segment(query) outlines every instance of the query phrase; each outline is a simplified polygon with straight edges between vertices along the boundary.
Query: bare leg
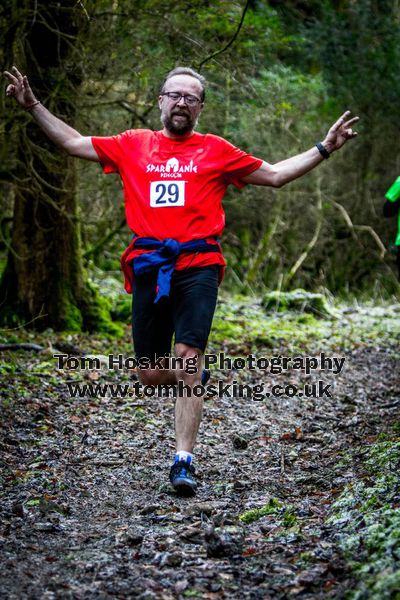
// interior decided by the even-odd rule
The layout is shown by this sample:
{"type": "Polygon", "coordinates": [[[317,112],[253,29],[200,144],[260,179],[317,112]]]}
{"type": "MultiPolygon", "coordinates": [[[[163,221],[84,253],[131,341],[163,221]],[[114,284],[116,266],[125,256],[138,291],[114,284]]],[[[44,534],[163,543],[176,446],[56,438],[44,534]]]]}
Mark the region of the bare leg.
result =
{"type": "MultiPolygon", "coordinates": [[[[196,397],[192,394],[190,398],[185,394],[182,396],[177,396],[175,407],[175,422],[176,452],[183,451],[192,453],[196,440],[202,416],[203,408],[203,397],[196,397]]],[[[175,349],[176,356],[185,359],[197,356],[197,372],[194,374],[187,374],[184,369],[177,371],[177,379],[183,381],[185,385],[193,386],[201,384],[202,362],[202,353],[199,349],[188,346],[184,344],[176,344],[175,349]]]]}
{"type": "MultiPolygon", "coordinates": [[[[161,369],[157,368],[152,369],[139,369],[138,373],[140,382],[145,385],[173,385],[177,383],[176,371],[172,370],[166,368],[161,369]]],[[[167,359],[165,359],[164,364],[165,367],[167,366],[167,359]]]]}
{"type": "MultiPolygon", "coordinates": [[[[174,385],[180,379],[184,384],[192,387],[201,383],[202,365],[202,353],[200,349],[194,348],[181,343],[175,345],[175,350],[176,358],[183,358],[183,368],[178,370],[158,369],[148,369],[139,371],[139,377],[142,384],[149,385],[167,384],[174,385]],[[185,370],[185,359],[197,357],[197,372],[193,374],[188,374],[185,370]]],[[[176,397],[175,412],[175,424],[176,452],[181,451],[192,453],[196,440],[202,416],[203,406],[203,397],[196,397],[192,394],[189,398],[185,392],[184,395],[176,397]]]]}

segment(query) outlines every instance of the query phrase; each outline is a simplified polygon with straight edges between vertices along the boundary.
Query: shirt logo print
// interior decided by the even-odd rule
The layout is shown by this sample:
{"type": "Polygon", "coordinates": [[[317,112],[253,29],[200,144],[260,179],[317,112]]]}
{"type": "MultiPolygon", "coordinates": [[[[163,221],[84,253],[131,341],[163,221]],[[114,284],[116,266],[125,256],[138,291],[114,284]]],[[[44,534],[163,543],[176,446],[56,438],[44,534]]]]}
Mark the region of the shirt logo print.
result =
{"type": "Polygon", "coordinates": [[[170,159],[169,159],[166,164],[166,171],[169,172],[170,172],[172,168],[173,172],[178,172],[179,166],[179,161],[174,157],[170,159]]]}
{"type": "Polygon", "coordinates": [[[181,164],[176,157],[171,157],[166,163],[160,164],[155,164],[151,163],[147,164],[146,169],[146,173],[159,173],[161,178],[182,178],[182,175],[186,173],[198,173],[198,168],[191,159],[188,164],[181,164]]]}

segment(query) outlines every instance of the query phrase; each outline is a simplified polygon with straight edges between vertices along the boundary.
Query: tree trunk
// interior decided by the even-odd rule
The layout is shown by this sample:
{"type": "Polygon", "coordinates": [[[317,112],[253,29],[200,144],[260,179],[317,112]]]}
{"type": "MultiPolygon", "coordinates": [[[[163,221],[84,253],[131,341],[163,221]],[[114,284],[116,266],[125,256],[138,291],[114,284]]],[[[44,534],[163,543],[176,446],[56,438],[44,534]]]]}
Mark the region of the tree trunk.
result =
{"type": "MultiPolygon", "coordinates": [[[[8,325],[19,323],[39,329],[50,327],[58,330],[105,329],[109,323],[106,307],[94,289],[86,280],[82,265],[78,208],[77,203],[75,162],[51,144],[30,117],[19,109],[16,114],[9,151],[15,150],[15,166],[14,171],[15,197],[12,241],[7,263],[0,286],[1,322],[8,325]]],[[[26,70],[35,93],[54,114],[73,125],[81,76],[77,35],[85,26],[86,17],[76,0],[60,2],[26,2],[22,9],[20,3],[11,2],[12,22],[20,22],[20,27],[14,27],[13,60],[26,70]]]]}

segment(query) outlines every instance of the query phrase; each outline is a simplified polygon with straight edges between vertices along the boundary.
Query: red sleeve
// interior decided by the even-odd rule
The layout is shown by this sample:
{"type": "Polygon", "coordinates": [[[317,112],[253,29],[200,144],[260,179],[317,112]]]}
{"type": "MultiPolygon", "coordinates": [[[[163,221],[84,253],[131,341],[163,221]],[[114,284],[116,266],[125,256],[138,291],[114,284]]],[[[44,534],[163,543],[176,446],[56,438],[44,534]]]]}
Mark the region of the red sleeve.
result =
{"type": "Polygon", "coordinates": [[[117,135],[108,137],[92,137],[92,144],[99,157],[104,173],[113,173],[118,172],[119,163],[120,159],[123,154],[122,148],[124,140],[128,133],[129,132],[124,132],[117,135]]]}
{"type": "Polygon", "coordinates": [[[226,181],[240,189],[247,184],[240,179],[247,176],[259,168],[260,168],[264,161],[255,157],[241,150],[222,138],[220,138],[223,143],[222,151],[223,153],[223,170],[226,181]]]}

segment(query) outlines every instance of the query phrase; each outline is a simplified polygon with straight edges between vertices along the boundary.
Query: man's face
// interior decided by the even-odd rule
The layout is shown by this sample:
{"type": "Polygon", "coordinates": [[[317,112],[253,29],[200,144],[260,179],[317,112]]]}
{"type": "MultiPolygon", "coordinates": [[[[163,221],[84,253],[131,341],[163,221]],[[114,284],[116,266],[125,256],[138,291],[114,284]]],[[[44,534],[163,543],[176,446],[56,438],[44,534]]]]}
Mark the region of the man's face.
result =
{"type": "MultiPolygon", "coordinates": [[[[201,101],[190,104],[187,99],[182,97],[178,100],[171,99],[166,95],[159,95],[159,105],[161,112],[161,122],[168,131],[174,135],[183,136],[192,131],[195,127],[203,106],[201,101]]],[[[194,77],[187,75],[176,75],[167,80],[164,89],[164,93],[177,93],[199,99],[201,99],[203,90],[200,82],[194,77]]]]}

